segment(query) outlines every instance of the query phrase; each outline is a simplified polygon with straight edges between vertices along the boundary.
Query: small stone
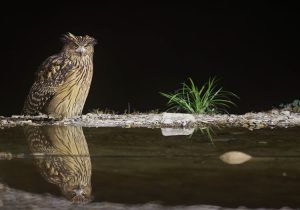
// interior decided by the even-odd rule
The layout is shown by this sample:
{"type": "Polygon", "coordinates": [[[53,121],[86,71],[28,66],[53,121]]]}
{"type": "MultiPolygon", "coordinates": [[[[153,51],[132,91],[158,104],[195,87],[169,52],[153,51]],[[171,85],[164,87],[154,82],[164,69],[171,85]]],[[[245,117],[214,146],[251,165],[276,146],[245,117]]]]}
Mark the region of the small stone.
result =
{"type": "Polygon", "coordinates": [[[256,124],[255,128],[258,129],[259,129],[263,128],[268,127],[262,123],[257,123],[259,124],[256,124]]]}
{"type": "Polygon", "coordinates": [[[245,153],[237,151],[229,151],[231,152],[227,152],[220,156],[220,159],[224,162],[228,164],[240,164],[244,163],[248,161],[252,158],[251,156],[245,153]]]}
{"type": "Polygon", "coordinates": [[[1,120],[1,124],[7,124],[8,122],[8,120],[1,120]]]}
{"type": "Polygon", "coordinates": [[[12,158],[12,154],[9,152],[0,152],[0,161],[2,159],[7,160],[11,160],[12,158]]]}
{"type": "Polygon", "coordinates": [[[284,110],[286,111],[281,111],[281,114],[288,116],[290,115],[290,111],[284,110]]]}
{"type": "Polygon", "coordinates": [[[273,113],[274,115],[279,114],[279,110],[277,109],[273,109],[270,111],[272,115],[273,113]]]}

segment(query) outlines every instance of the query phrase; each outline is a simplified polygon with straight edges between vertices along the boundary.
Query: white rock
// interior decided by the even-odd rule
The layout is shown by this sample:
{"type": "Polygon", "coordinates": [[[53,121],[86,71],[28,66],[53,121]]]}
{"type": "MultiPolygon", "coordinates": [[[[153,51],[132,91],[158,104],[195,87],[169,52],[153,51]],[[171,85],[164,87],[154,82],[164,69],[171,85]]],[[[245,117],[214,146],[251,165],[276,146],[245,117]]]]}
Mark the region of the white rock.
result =
{"type": "Polygon", "coordinates": [[[193,133],[195,129],[193,128],[189,129],[181,128],[161,128],[162,135],[165,136],[174,136],[185,135],[189,135],[193,134],[193,133]]]}
{"type": "Polygon", "coordinates": [[[189,123],[194,123],[196,121],[194,116],[190,114],[176,113],[163,113],[161,123],[165,124],[169,124],[180,123],[184,125],[188,124],[189,123]]]}

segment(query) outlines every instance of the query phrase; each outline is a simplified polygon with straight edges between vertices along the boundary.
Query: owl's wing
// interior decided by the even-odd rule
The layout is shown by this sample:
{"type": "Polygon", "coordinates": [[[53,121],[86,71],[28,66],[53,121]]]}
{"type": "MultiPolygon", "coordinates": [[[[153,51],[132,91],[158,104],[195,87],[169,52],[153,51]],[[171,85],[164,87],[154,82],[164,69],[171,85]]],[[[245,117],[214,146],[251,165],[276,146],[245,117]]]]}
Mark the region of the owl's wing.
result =
{"type": "Polygon", "coordinates": [[[52,98],[55,94],[58,87],[64,82],[66,78],[68,73],[69,73],[73,66],[71,61],[62,55],[58,54],[52,56],[45,60],[38,71],[36,80],[32,86],[26,99],[23,110],[23,114],[30,115],[34,115],[42,112],[45,106],[52,98]]]}
{"type": "Polygon", "coordinates": [[[38,126],[24,128],[24,133],[26,137],[29,147],[31,154],[34,155],[34,162],[42,176],[51,183],[56,184],[60,184],[63,180],[61,179],[67,179],[67,177],[71,176],[71,173],[67,166],[63,163],[65,158],[61,156],[57,149],[53,146],[51,138],[47,135],[47,131],[48,127],[42,128],[38,126]]]}

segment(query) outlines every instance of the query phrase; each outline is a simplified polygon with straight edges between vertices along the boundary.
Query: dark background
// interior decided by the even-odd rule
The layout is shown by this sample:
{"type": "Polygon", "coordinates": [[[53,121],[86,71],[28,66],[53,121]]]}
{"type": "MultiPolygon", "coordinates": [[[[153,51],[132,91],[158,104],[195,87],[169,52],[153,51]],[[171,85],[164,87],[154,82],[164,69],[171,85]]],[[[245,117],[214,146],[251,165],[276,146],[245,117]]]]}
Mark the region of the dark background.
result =
{"type": "Polygon", "coordinates": [[[62,45],[59,40],[60,35],[68,31],[78,35],[90,35],[98,39],[99,43],[95,48],[94,63],[94,76],[90,92],[85,106],[84,113],[95,108],[103,109],[108,108],[122,113],[130,102],[131,110],[146,111],[156,109],[165,110],[166,99],[159,95],[158,91],[171,92],[180,87],[180,83],[190,77],[201,86],[211,75],[221,78],[220,85],[240,96],[240,100],[236,100],[238,107],[228,110],[232,113],[267,110],[277,106],[281,103],[288,103],[299,97],[299,64],[298,60],[299,32],[299,21],[298,8],[293,4],[259,1],[259,3],[239,3],[227,1],[212,4],[190,5],[170,5],[166,8],[161,5],[124,5],[102,0],[100,4],[83,2],[46,2],[21,5],[17,1],[1,7],[1,42],[0,115],[7,116],[20,113],[25,98],[34,79],[34,73],[38,67],[47,57],[60,51],[62,45]]]}

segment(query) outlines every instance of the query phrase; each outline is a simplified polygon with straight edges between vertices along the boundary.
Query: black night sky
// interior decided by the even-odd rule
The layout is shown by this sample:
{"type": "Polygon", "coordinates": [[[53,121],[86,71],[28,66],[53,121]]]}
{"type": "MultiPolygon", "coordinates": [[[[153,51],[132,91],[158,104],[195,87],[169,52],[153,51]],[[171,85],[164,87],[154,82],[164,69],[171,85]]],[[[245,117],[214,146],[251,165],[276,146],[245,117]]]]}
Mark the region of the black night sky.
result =
{"type": "Polygon", "coordinates": [[[158,92],[171,92],[180,87],[180,83],[191,77],[198,84],[203,84],[211,75],[221,78],[220,85],[240,96],[236,102],[239,107],[228,110],[232,113],[267,110],[282,103],[287,103],[300,98],[298,49],[299,41],[299,12],[296,6],[291,4],[260,1],[256,3],[239,3],[231,1],[222,1],[214,4],[188,5],[169,5],[169,7],[158,7],[161,5],[132,5],[118,4],[113,1],[102,1],[100,5],[83,2],[79,3],[60,3],[55,6],[43,2],[36,8],[20,5],[14,2],[9,6],[1,6],[1,38],[0,115],[8,116],[20,113],[25,98],[34,79],[34,73],[38,67],[47,57],[60,51],[62,45],[59,38],[64,32],[70,32],[76,35],[90,35],[98,39],[99,44],[95,47],[94,64],[94,76],[90,92],[85,106],[84,113],[96,108],[104,109],[108,108],[122,113],[130,102],[131,109],[142,111],[157,109],[163,112],[166,108],[166,100],[158,92]]]}

